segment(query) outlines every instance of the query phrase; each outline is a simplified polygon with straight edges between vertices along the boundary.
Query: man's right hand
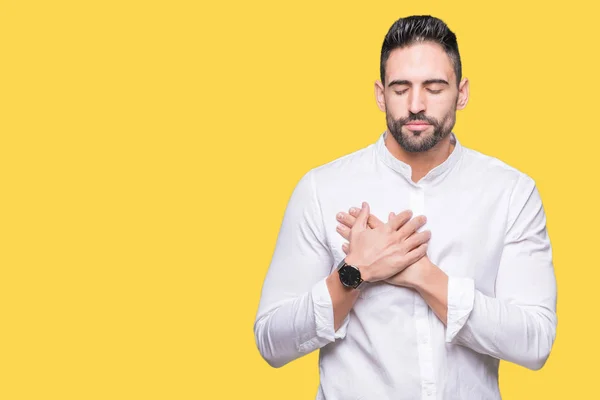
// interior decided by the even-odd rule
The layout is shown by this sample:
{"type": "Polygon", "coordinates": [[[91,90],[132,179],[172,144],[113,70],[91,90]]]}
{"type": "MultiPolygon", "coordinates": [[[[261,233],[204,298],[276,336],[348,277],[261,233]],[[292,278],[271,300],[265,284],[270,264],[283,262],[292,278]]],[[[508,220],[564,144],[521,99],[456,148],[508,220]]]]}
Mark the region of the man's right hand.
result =
{"type": "Polygon", "coordinates": [[[427,221],[423,215],[412,219],[412,212],[407,210],[399,214],[390,213],[389,217],[387,222],[373,229],[367,228],[367,221],[370,214],[369,205],[365,202],[350,232],[349,249],[346,262],[359,268],[362,279],[368,282],[374,282],[384,280],[400,272],[424,256],[427,250],[427,243],[431,236],[430,231],[415,233],[427,221]]]}

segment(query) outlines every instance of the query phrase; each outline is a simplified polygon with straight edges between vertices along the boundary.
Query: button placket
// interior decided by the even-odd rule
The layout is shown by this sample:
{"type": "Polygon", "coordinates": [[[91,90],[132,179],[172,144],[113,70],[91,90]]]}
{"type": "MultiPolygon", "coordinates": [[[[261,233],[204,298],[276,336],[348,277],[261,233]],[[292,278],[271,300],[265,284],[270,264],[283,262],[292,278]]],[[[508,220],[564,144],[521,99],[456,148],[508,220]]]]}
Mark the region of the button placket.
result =
{"type": "MultiPolygon", "coordinates": [[[[414,298],[415,320],[415,324],[417,336],[417,347],[419,358],[419,363],[421,376],[422,392],[423,399],[430,399],[434,397],[436,392],[435,375],[433,364],[433,351],[431,343],[431,333],[429,323],[429,308],[425,301],[416,293],[414,298]]],[[[425,191],[422,185],[416,185],[411,188],[410,197],[410,206],[414,217],[425,215],[425,191]]],[[[426,229],[424,225],[419,231],[426,229]]]]}

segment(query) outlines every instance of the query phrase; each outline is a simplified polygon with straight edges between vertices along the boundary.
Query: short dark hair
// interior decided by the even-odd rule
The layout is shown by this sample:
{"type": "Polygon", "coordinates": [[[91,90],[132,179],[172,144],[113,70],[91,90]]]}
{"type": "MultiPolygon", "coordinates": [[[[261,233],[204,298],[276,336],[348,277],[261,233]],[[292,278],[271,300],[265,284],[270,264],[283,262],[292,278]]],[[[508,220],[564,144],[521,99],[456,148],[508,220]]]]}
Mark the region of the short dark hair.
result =
{"type": "Polygon", "coordinates": [[[441,45],[453,64],[458,86],[462,77],[462,69],[461,62],[456,35],[454,34],[442,20],[428,15],[417,15],[398,19],[390,28],[383,42],[381,51],[380,68],[380,76],[382,84],[385,84],[385,66],[390,54],[394,49],[406,47],[419,42],[433,42],[441,45]]]}

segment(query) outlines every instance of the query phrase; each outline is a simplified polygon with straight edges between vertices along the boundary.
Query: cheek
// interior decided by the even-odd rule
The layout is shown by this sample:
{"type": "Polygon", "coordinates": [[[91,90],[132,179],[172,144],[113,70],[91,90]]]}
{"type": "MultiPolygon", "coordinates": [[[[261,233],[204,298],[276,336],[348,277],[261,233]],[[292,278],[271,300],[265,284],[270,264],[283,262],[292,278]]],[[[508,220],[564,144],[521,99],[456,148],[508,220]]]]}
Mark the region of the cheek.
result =
{"type": "Polygon", "coordinates": [[[446,98],[442,96],[438,96],[438,97],[430,99],[427,109],[427,114],[440,120],[445,118],[453,112],[455,105],[453,102],[455,100],[452,98],[446,98]]]}
{"type": "Polygon", "coordinates": [[[431,96],[429,99],[429,103],[430,107],[434,107],[439,110],[447,110],[451,108],[454,97],[449,95],[438,95],[436,96],[431,96]]]}
{"type": "Polygon", "coordinates": [[[404,116],[408,114],[407,110],[408,106],[405,97],[397,96],[391,96],[386,99],[386,110],[396,119],[400,117],[404,116]]]}

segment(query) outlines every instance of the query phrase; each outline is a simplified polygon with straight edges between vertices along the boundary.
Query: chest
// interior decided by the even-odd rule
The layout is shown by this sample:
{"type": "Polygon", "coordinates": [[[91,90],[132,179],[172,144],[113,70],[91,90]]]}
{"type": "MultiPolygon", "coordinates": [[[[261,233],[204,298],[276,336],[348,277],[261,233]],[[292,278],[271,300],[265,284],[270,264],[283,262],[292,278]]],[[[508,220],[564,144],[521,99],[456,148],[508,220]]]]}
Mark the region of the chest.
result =
{"type": "Polygon", "coordinates": [[[382,188],[372,187],[368,193],[348,191],[342,200],[324,204],[323,210],[327,241],[336,264],[345,257],[341,244],[347,241],[336,231],[335,213],[342,211],[347,212],[350,207],[360,207],[361,201],[368,201],[372,214],[385,222],[390,211],[397,213],[411,209],[413,216],[424,215],[429,219],[423,229],[430,230],[432,234],[428,250],[428,257],[450,276],[474,278],[478,290],[493,297],[495,279],[503,248],[507,207],[507,199],[505,193],[479,189],[479,187],[465,187],[442,191],[429,191],[425,188],[382,188]]]}

